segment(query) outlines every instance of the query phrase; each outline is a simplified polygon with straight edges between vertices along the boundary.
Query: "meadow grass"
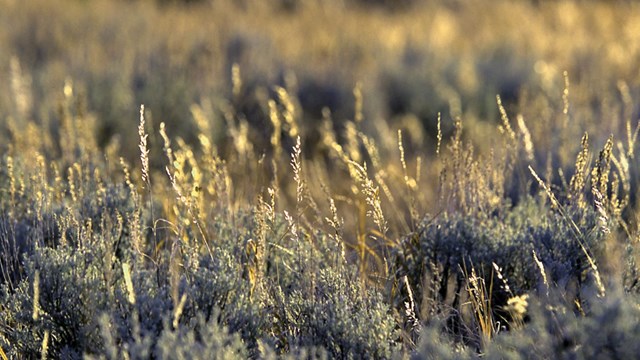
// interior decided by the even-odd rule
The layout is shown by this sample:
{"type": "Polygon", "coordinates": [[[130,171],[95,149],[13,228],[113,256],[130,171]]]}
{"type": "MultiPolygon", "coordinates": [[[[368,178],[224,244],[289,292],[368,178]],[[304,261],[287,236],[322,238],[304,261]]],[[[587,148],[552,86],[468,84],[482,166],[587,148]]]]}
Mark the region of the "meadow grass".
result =
{"type": "Polygon", "coordinates": [[[583,358],[634,357],[640,349],[637,253],[638,247],[638,123],[640,9],[633,3],[530,2],[316,1],[78,1],[0,2],[0,107],[0,358],[130,359],[163,358],[583,358]]]}

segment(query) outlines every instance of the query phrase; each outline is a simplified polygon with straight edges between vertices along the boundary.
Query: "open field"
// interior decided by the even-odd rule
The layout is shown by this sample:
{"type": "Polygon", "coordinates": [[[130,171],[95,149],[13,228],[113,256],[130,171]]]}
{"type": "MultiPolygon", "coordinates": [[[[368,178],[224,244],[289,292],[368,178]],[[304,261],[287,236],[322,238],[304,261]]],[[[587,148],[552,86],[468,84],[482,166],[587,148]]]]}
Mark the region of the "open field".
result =
{"type": "Polygon", "coordinates": [[[634,2],[278,0],[123,1],[115,0],[0,0],[0,358],[100,359],[365,358],[636,358],[640,352],[639,193],[640,175],[640,6],[634,2]]]}

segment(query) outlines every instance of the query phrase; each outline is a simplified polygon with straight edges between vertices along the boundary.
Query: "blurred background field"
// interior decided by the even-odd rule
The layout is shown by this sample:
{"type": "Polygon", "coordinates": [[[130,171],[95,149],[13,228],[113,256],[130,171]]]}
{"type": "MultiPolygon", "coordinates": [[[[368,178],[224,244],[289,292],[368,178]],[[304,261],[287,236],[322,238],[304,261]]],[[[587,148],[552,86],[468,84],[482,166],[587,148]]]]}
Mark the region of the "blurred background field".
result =
{"type": "Polygon", "coordinates": [[[494,96],[500,95],[510,113],[522,113],[540,150],[558,146],[557,140],[541,134],[560,123],[564,84],[563,71],[567,71],[571,82],[571,124],[579,136],[588,129],[606,136],[624,129],[625,115],[635,120],[637,110],[631,102],[638,94],[639,9],[635,3],[565,2],[404,1],[288,0],[266,2],[247,0],[188,1],[2,1],[0,38],[0,71],[3,81],[0,109],[4,123],[9,115],[22,126],[28,121],[55,126],[59,120],[55,112],[66,80],[73,80],[74,90],[97,121],[97,139],[102,148],[118,137],[129,160],[135,155],[137,139],[131,130],[142,102],[157,123],[164,121],[173,134],[192,139],[194,131],[190,108],[194,103],[202,107],[217,130],[217,141],[224,137],[224,122],[219,114],[220,102],[239,101],[239,110],[251,125],[250,136],[256,139],[269,131],[267,100],[274,97],[274,86],[285,87],[299,104],[299,115],[303,130],[310,133],[318,126],[323,107],[329,107],[337,124],[354,117],[353,88],[360,83],[364,100],[364,128],[385,143],[395,134],[385,134],[383,130],[416,125],[424,131],[407,134],[433,144],[437,114],[442,113],[445,126],[451,130],[451,118],[462,117],[469,132],[486,144],[499,115],[494,96]],[[238,65],[242,85],[235,100],[232,93],[232,64],[238,65]]]}
{"type": "MultiPolygon", "coordinates": [[[[590,338],[572,327],[594,329],[591,319],[607,320],[607,308],[638,318],[636,297],[620,305],[608,297],[586,318],[592,285],[601,300],[605,286],[629,295],[639,289],[636,265],[639,164],[637,150],[640,85],[640,6],[635,2],[555,1],[302,0],[121,0],[0,0],[0,185],[3,192],[0,227],[5,321],[0,323],[0,351],[13,347],[36,354],[56,328],[32,317],[33,291],[41,270],[67,263],[39,247],[64,252],[87,243],[114,242],[129,249],[114,262],[132,263],[134,283],[166,313],[149,319],[157,337],[182,305],[192,320],[203,314],[204,290],[235,289],[239,308],[225,309],[226,299],[213,301],[233,335],[222,334],[230,349],[237,345],[233,333],[240,334],[252,357],[268,357],[264,345],[283,355],[299,346],[325,346],[331,357],[348,357],[363,351],[371,357],[434,353],[455,358],[533,350],[529,341],[553,319],[576,331],[571,341],[587,344],[590,338]],[[317,278],[296,274],[307,260],[318,269],[331,268],[318,282],[364,307],[371,306],[374,315],[349,308],[335,317],[372,317],[346,330],[332,326],[325,338],[307,329],[322,325],[296,324],[289,313],[309,311],[320,318],[342,301],[320,303],[310,294],[317,278]],[[549,313],[539,304],[536,326],[491,342],[500,330],[487,313],[509,317],[504,331],[523,328],[525,320],[504,309],[523,294],[539,297],[547,289],[542,303],[564,304],[568,312],[549,313]],[[203,285],[188,272],[211,271],[212,266],[239,275],[203,285]],[[492,292],[478,283],[478,277],[492,283],[503,270],[513,289],[492,292]],[[424,339],[436,328],[452,336],[457,346],[424,339]],[[252,323],[256,313],[267,313],[284,323],[252,323]],[[549,296],[547,278],[547,274],[561,301],[549,296]],[[278,303],[297,304],[312,298],[294,311],[278,303]],[[332,348],[338,330],[346,343],[332,348]],[[382,335],[366,333],[367,328],[389,330],[382,335]],[[300,255],[288,265],[287,249],[300,255]],[[27,340],[30,326],[43,331],[27,340]],[[337,265],[340,256],[356,273],[337,265]],[[146,133],[148,156],[140,147],[146,133]],[[476,301],[479,292],[492,301],[476,301]],[[313,239],[308,249],[299,239],[313,239]],[[381,295],[364,296],[365,288],[381,295]],[[156,276],[157,285],[142,281],[156,276]]],[[[76,345],[77,353],[95,353],[100,335],[111,351],[129,340],[133,345],[130,305],[142,313],[150,303],[131,301],[125,270],[114,270],[120,294],[104,286],[114,304],[87,310],[88,341],[76,345]],[[106,338],[104,312],[122,318],[120,340],[106,338]]],[[[565,333],[555,329],[542,345],[549,357],[578,349],[563,345],[565,333]]],[[[639,332],[620,315],[611,332],[627,331],[633,340],[639,332]]],[[[61,329],[52,352],[63,355],[65,334],[61,329]]]]}
{"type": "MultiPolygon", "coordinates": [[[[0,17],[0,74],[2,80],[0,105],[5,151],[12,134],[25,129],[30,122],[59,134],[64,84],[72,84],[73,94],[100,149],[110,148],[133,164],[138,156],[136,126],[139,104],[146,104],[151,134],[156,133],[160,122],[166,123],[170,136],[180,136],[192,145],[198,136],[192,113],[197,110],[210,123],[211,137],[222,150],[229,146],[229,108],[236,112],[235,121],[258,156],[272,151],[269,141],[273,129],[267,100],[278,99],[276,87],[284,87],[295,103],[295,117],[300,126],[307,156],[316,156],[321,149],[323,108],[329,110],[339,142],[344,144],[347,120],[355,120],[355,87],[361,93],[363,120],[358,128],[377,142],[383,154],[398,160],[396,129],[404,129],[408,158],[422,157],[426,180],[438,172],[431,167],[436,145],[437,119],[441,113],[445,141],[453,133],[453,119],[463,119],[465,134],[481,153],[489,153],[501,118],[495,98],[498,94],[515,124],[516,114],[522,114],[534,146],[536,168],[544,168],[553,153],[553,167],[572,166],[581,136],[587,130],[600,148],[610,133],[622,141],[627,124],[638,118],[639,46],[639,7],[632,2],[615,4],[595,2],[428,1],[288,0],[265,2],[248,0],[184,1],[3,1],[0,17]],[[571,93],[564,100],[565,70],[571,93]],[[232,68],[236,66],[238,83],[234,93],[232,68]],[[571,101],[568,115],[563,114],[565,100],[571,101]]],[[[54,157],[61,154],[61,145],[46,137],[38,144],[40,152],[54,157]]],[[[426,201],[436,190],[432,184],[421,189],[426,201]]],[[[151,152],[157,166],[162,171],[161,151],[151,152]]],[[[284,138],[288,150],[294,143],[284,138]]]]}

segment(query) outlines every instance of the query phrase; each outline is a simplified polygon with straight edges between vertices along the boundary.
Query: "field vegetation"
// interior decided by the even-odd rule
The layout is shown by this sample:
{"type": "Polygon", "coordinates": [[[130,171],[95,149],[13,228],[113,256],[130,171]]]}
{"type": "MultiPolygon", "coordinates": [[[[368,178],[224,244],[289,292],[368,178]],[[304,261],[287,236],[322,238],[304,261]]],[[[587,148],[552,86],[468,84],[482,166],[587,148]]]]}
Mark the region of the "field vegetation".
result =
{"type": "Polygon", "coordinates": [[[326,358],[330,359],[635,358],[640,351],[639,195],[640,173],[640,6],[633,2],[532,1],[312,0],[131,0],[0,0],[0,359],[225,359],[326,358]]]}

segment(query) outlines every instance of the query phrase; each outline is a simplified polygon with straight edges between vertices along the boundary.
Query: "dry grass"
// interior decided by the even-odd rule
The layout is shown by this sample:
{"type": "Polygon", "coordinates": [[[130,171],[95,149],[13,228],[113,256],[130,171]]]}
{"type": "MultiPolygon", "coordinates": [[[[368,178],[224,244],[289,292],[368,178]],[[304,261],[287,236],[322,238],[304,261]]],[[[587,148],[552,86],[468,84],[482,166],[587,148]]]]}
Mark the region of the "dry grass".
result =
{"type": "MultiPolygon", "coordinates": [[[[59,232],[59,245],[81,247],[97,228],[87,209],[107,209],[108,191],[119,184],[129,192],[134,211],[114,216],[117,229],[129,228],[140,264],[122,263],[128,303],[136,304],[132,266],[169,267],[173,329],[177,328],[191,301],[182,290],[181,281],[197,264],[186,255],[192,250],[214,259],[214,245],[221,240],[208,222],[221,218],[235,225],[238,213],[252,212],[257,229],[242,244],[243,274],[250,286],[250,299],[267,299],[271,284],[267,275],[271,250],[304,259],[309,251],[321,248],[310,234],[327,233],[337,267],[355,263],[362,284],[404,299],[399,314],[406,322],[404,338],[414,349],[426,318],[418,305],[427,294],[413,293],[416,284],[394,273],[394,253],[404,251],[402,238],[414,236],[424,219],[457,215],[482,221],[503,215],[539,192],[566,223],[585,258],[599,296],[605,297],[611,281],[602,264],[616,259],[599,259],[570,208],[597,211],[600,230],[617,250],[636,249],[638,204],[637,139],[640,128],[637,99],[640,94],[640,8],[635,4],[560,2],[468,2],[456,4],[417,1],[411,11],[372,10],[349,3],[304,1],[292,12],[261,2],[205,1],[195,6],[157,6],[152,2],[53,2],[37,0],[25,4],[4,0],[0,23],[0,74],[8,79],[0,87],[0,112],[3,204],[8,217],[33,216],[45,234],[44,214],[52,213],[59,232]],[[310,243],[310,248],[280,249],[274,236],[310,243]],[[285,236],[275,224],[281,216],[286,222],[285,236]],[[592,147],[603,149],[594,157],[592,147]],[[535,169],[547,169],[543,177],[535,169]]],[[[496,274],[461,271],[454,299],[466,299],[473,317],[467,324],[483,352],[499,332],[496,310],[508,311],[511,329],[524,329],[529,294],[514,294],[495,263],[496,274]],[[494,275],[510,293],[506,304],[494,304],[494,275]]],[[[554,287],[535,249],[532,259],[547,293],[554,287]]],[[[447,299],[448,273],[440,280],[438,268],[429,270],[447,299]]],[[[33,320],[38,321],[38,275],[33,285],[33,320]]],[[[9,283],[11,266],[2,261],[3,279],[9,283]]],[[[42,340],[42,358],[47,357],[48,332],[42,340]]],[[[311,275],[308,288],[313,297],[317,277],[311,275]]]]}

